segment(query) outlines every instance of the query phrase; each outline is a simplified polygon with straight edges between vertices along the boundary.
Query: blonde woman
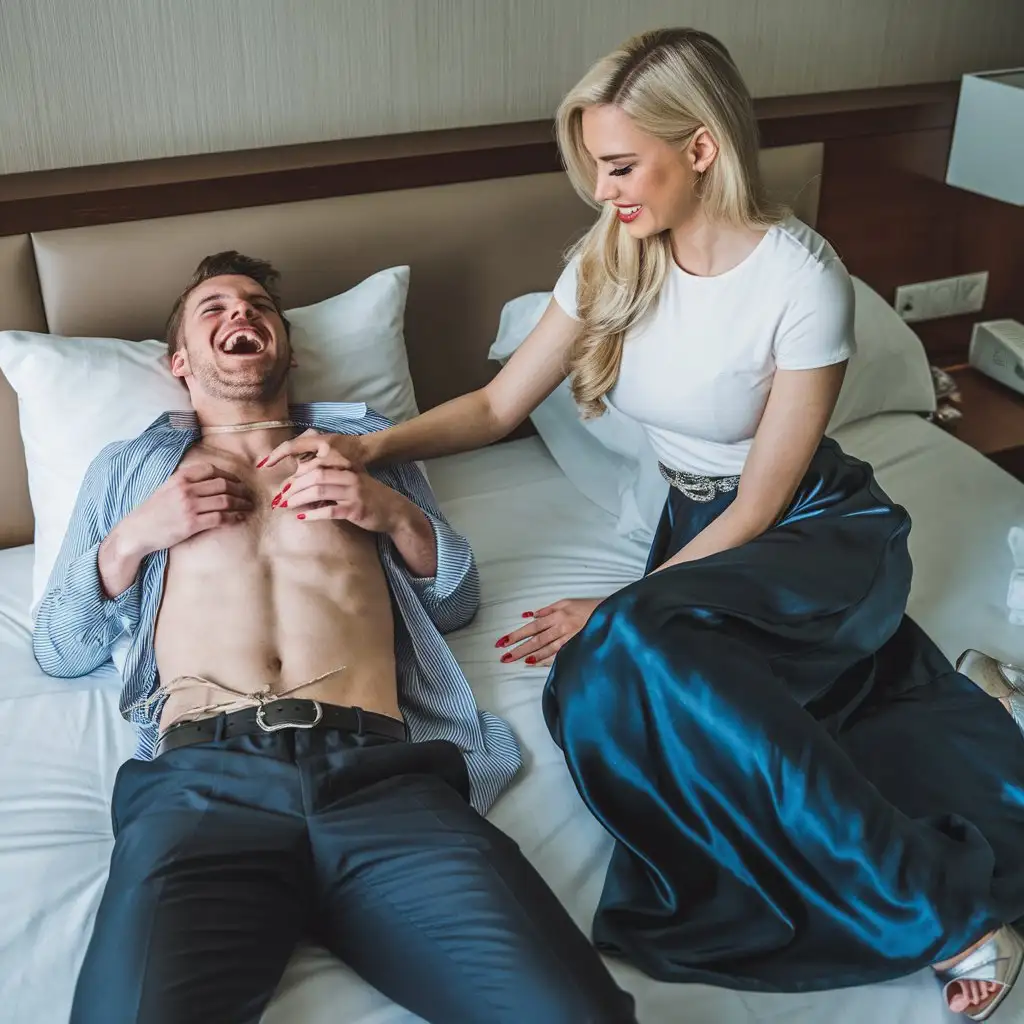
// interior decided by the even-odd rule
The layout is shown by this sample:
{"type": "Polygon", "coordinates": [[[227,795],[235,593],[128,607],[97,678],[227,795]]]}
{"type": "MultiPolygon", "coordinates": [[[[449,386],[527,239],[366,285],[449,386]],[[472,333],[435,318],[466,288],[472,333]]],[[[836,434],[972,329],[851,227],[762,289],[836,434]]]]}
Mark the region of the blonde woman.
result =
{"type": "MultiPolygon", "coordinates": [[[[347,460],[369,464],[436,456],[484,445],[510,432],[567,376],[585,416],[611,405],[642,422],[672,487],[643,578],[606,599],[569,599],[527,615],[530,621],[499,641],[503,659],[553,665],[543,696],[547,721],[583,799],[617,841],[594,925],[596,943],[662,979],[699,981],[751,989],[808,990],[877,982],[932,964],[941,970],[950,1007],[977,1021],[1006,1008],[1024,948],[1010,924],[1024,913],[1024,743],[1011,715],[953,668],[904,612],[911,579],[907,514],[881,491],[869,468],[823,436],[852,350],[853,297],[848,273],[827,241],[768,201],[759,178],[755,121],[748,92],[725,47],[704,32],[678,29],[643,34],[598,62],[562,102],[557,119],[559,143],[571,181],[601,212],[565,268],[542,320],[491,384],[397,427],[358,438],[309,436],[282,445],[269,460],[313,450],[291,481],[288,509],[344,497],[347,460]]],[[[307,519],[346,516],[344,503],[309,509],[307,519]]]]}

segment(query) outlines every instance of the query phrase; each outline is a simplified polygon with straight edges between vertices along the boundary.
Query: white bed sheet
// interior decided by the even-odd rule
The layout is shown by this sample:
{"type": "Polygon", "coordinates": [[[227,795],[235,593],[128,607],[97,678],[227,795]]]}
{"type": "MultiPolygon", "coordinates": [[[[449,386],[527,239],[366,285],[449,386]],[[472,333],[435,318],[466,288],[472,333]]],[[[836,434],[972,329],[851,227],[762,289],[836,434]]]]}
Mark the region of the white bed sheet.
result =
{"type": "MultiPolygon", "coordinates": [[[[584,807],[544,726],[539,705],[545,670],[500,665],[494,641],[521,621],[520,612],[565,596],[602,595],[638,576],[647,553],[642,545],[616,536],[610,516],[581,498],[536,438],[430,463],[431,481],[452,523],[472,539],[481,569],[484,603],[475,621],[450,639],[481,704],[508,717],[523,743],[526,769],[491,813],[493,822],[513,835],[585,931],[600,893],[611,842],[584,807]]],[[[0,1021],[16,1024],[65,1024],[77,973],[105,879],[111,843],[108,801],[118,765],[131,754],[133,736],[117,713],[117,678],[109,668],[79,680],[53,680],[40,673],[31,655],[28,613],[32,548],[0,552],[0,1021]]],[[[872,460],[883,486],[911,512],[915,579],[910,611],[951,658],[970,645],[1010,658],[1024,658],[1024,629],[1008,625],[1003,604],[1011,564],[1005,535],[1012,524],[1024,521],[1024,487],[946,434],[914,416],[879,416],[844,429],[838,438],[851,453],[872,460]]],[[[674,1022],[856,1024],[873,1019],[892,1024],[938,1024],[952,1020],[928,971],[887,984],[815,995],[765,995],[657,983],[628,967],[612,963],[613,973],[636,995],[642,1024],[674,1022]]],[[[264,1024],[407,1024],[418,1019],[389,1002],[320,950],[298,950],[266,1015],[264,1024]]]]}

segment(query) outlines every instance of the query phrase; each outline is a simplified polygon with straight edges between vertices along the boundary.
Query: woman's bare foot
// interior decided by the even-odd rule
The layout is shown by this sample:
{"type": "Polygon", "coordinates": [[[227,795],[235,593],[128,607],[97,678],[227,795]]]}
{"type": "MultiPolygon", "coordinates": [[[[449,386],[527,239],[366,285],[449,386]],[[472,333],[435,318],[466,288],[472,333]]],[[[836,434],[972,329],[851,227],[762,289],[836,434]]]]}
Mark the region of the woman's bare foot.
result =
{"type": "MultiPolygon", "coordinates": [[[[981,1010],[991,1002],[1002,986],[997,982],[965,980],[950,983],[947,990],[948,1004],[950,1010],[955,1013],[962,1013],[981,1010]]],[[[994,933],[989,933],[955,957],[932,965],[936,971],[942,971],[954,966],[990,939],[994,933]]]]}

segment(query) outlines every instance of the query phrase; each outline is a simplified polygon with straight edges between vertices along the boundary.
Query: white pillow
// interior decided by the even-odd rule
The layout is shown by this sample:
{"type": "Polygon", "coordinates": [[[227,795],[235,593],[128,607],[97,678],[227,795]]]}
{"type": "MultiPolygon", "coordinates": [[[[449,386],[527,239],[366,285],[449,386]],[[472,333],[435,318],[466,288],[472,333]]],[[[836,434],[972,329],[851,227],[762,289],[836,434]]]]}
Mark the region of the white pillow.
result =
{"type": "MultiPolygon", "coordinates": [[[[616,518],[618,533],[636,539],[651,540],[669,487],[658,470],[656,457],[639,423],[610,408],[604,416],[583,422],[566,380],[530,415],[536,429],[564,473],[584,495],[616,518]]],[[[828,427],[828,434],[847,424],[881,412],[930,412],[935,410],[935,398],[928,361],[920,340],[878,293],[854,276],[856,352],[849,364],[841,393],[828,427]]],[[[488,357],[504,364],[538,322],[552,296],[550,292],[528,294],[510,301],[503,309],[496,338],[488,357]]]]}
{"type": "MultiPolygon", "coordinates": [[[[25,332],[0,332],[0,368],[18,395],[20,427],[26,454],[30,495],[35,518],[32,614],[37,610],[64,537],[86,469],[102,448],[110,442],[134,437],[166,411],[191,409],[188,393],[171,371],[163,341],[130,342],[119,339],[71,338],[25,332]]],[[[346,292],[310,306],[284,311],[292,325],[293,349],[298,366],[291,373],[289,390],[292,401],[360,401],[393,420],[405,420],[419,414],[406,355],[403,326],[410,271],[406,266],[381,270],[346,292]]]]}
{"type": "MultiPolygon", "coordinates": [[[[634,539],[649,540],[656,525],[669,488],[658,470],[657,460],[642,428],[636,421],[610,408],[603,416],[583,421],[566,378],[531,414],[531,420],[554,458],[570,481],[590,500],[616,518],[617,533],[634,539]]],[[[512,300],[503,307],[495,341],[489,351],[489,358],[502,363],[507,361],[540,319],[551,297],[551,293],[531,293],[512,300]]]]}
{"type": "Polygon", "coordinates": [[[855,298],[855,318],[854,327],[857,350],[849,363],[842,389],[828,426],[830,434],[841,427],[878,413],[889,412],[931,413],[935,411],[936,401],[929,362],[921,340],[881,296],[859,278],[851,277],[855,298]]]}
{"type": "Polygon", "coordinates": [[[298,366],[291,370],[289,392],[293,402],[359,401],[396,422],[405,422],[419,414],[408,363],[404,334],[404,318],[411,268],[404,266],[380,271],[345,292],[315,304],[284,311],[291,324],[291,341],[298,366]]]}

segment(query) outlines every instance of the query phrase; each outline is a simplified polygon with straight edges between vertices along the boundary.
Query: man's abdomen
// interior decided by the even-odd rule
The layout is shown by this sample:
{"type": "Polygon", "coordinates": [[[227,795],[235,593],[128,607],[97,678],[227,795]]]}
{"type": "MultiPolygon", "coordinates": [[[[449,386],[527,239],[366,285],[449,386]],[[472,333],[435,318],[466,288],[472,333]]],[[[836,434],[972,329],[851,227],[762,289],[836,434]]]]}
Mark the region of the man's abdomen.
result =
{"type": "Polygon", "coordinates": [[[172,692],[161,715],[161,732],[179,719],[214,713],[208,706],[231,702],[232,693],[279,693],[308,682],[293,695],[335,704],[354,705],[399,718],[394,653],[393,619],[387,583],[378,559],[375,536],[341,522],[300,523],[286,513],[259,513],[249,522],[208,531],[171,550],[154,642],[161,685],[172,692]],[[221,685],[211,687],[190,675],[221,685]]]}

